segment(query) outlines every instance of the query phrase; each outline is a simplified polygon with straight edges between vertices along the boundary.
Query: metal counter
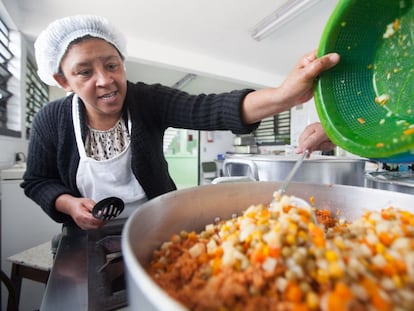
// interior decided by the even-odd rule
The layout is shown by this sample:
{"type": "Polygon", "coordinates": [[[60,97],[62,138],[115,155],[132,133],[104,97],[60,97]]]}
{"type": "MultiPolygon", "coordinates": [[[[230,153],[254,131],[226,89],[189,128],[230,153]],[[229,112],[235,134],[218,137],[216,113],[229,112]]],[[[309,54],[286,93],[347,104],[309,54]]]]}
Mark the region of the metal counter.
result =
{"type": "Polygon", "coordinates": [[[40,309],[42,311],[60,311],[87,310],[88,306],[87,287],[88,287],[87,276],[87,232],[78,228],[72,227],[64,227],[56,255],[54,265],[51,271],[43,299],[40,309]]]}
{"type": "Polygon", "coordinates": [[[45,292],[40,310],[45,311],[70,311],[75,310],[80,311],[84,310],[95,311],[127,310],[127,304],[126,289],[122,256],[118,261],[108,261],[108,255],[119,253],[121,248],[120,238],[125,221],[122,217],[109,221],[102,229],[84,231],[75,226],[64,226],[45,292]]]}

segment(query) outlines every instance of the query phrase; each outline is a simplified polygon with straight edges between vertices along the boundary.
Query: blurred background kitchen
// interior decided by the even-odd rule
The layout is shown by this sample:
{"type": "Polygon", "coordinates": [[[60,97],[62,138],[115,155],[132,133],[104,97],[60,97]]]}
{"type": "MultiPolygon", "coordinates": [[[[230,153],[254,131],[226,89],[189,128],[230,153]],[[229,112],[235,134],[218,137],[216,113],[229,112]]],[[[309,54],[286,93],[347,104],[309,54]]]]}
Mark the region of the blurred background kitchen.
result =
{"type": "MultiPolygon", "coordinates": [[[[0,147],[1,256],[2,270],[10,277],[12,262],[9,257],[50,240],[60,227],[49,219],[41,210],[25,197],[19,186],[24,172],[31,122],[35,113],[47,102],[65,95],[61,89],[44,86],[36,75],[36,64],[34,60],[33,43],[39,32],[51,21],[67,15],[89,13],[106,16],[126,35],[128,44],[127,73],[128,80],[169,85],[191,93],[211,93],[243,88],[257,88],[279,85],[303,53],[316,49],[325,24],[337,2],[333,0],[264,0],[260,1],[246,0],[173,1],[161,0],[141,1],[77,0],[67,1],[45,0],[1,0],[0,5],[0,147]],[[252,36],[255,26],[279,9],[286,12],[293,4],[302,9],[286,19],[286,22],[269,32],[257,37],[252,36]]],[[[279,170],[280,174],[262,174],[276,169],[271,163],[288,163],[296,159],[293,151],[299,136],[305,126],[319,120],[313,101],[264,121],[257,131],[247,136],[236,136],[227,131],[205,132],[169,129],[165,135],[164,150],[173,178],[180,189],[209,183],[214,177],[245,176],[260,180],[283,178],[284,170],[279,170]],[[227,160],[231,162],[227,169],[222,168],[227,160]],[[213,169],[213,173],[203,172],[203,166],[207,170],[213,169]]],[[[345,166],[338,169],[337,164],[327,167],[328,176],[345,174],[345,178],[333,182],[366,186],[367,182],[363,176],[368,171],[396,170],[411,171],[412,167],[361,161],[355,156],[337,148],[328,154],[316,156],[346,159],[345,166]]],[[[40,307],[45,284],[23,279],[20,304],[20,310],[34,310],[40,307]]],[[[310,182],[316,176],[324,175],[316,163],[309,173],[298,177],[310,182]]],[[[2,310],[6,310],[7,292],[2,285],[2,310]]],[[[404,191],[413,192],[413,187],[405,185],[404,191]]],[[[371,186],[382,186],[372,182],[371,186]]]]}

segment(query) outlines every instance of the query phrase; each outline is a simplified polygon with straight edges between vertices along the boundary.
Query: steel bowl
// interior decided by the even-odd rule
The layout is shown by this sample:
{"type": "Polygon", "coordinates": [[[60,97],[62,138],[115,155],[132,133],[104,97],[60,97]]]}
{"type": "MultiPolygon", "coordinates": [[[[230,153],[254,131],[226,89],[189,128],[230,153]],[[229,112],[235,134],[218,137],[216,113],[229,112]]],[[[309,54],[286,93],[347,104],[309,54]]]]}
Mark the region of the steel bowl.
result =
{"type": "MultiPolygon", "coordinates": [[[[185,230],[189,231],[194,230],[198,232],[204,229],[205,225],[213,223],[216,218],[227,219],[236,213],[240,214],[244,210],[251,205],[270,202],[273,193],[281,184],[277,182],[242,182],[240,183],[228,183],[208,185],[171,192],[149,201],[144,204],[132,214],[125,224],[122,235],[122,250],[126,267],[127,294],[130,308],[134,310],[161,310],[170,311],[187,310],[182,305],[174,300],[158,286],[154,283],[145,270],[154,251],[165,241],[169,240],[172,234],[185,230]]],[[[414,195],[375,189],[341,185],[324,185],[293,182],[288,189],[288,193],[307,199],[313,196],[317,207],[334,211],[338,210],[345,219],[352,220],[360,216],[364,210],[377,210],[391,205],[414,212],[414,195]]]]}
{"type": "MultiPolygon", "coordinates": [[[[293,178],[293,181],[327,184],[337,184],[357,186],[364,186],[364,180],[366,159],[353,157],[319,156],[311,155],[311,157],[303,162],[300,169],[293,178]]],[[[226,158],[223,164],[223,172],[224,176],[247,176],[259,181],[283,181],[295,164],[299,155],[292,155],[288,156],[282,155],[262,155],[240,156],[234,155],[226,158]]]]}
{"type": "Polygon", "coordinates": [[[410,171],[401,172],[381,171],[376,172],[368,172],[366,175],[366,186],[372,188],[380,189],[385,190],[394,191],[411,194],[414,194],[414,172],[410,171]]]}

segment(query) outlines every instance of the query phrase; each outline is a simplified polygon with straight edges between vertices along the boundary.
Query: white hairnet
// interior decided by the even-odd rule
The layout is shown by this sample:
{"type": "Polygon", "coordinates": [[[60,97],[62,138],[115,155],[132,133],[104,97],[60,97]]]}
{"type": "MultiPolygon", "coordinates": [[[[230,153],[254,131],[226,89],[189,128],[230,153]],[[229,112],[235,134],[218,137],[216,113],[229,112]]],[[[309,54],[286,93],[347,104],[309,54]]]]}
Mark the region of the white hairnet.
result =
{"type": "Polygon", "coordinates": [[[77,15],[60,19],[53,22],[39,35],[34,45],[36,61],[38,66],[38,74],[42,81],[49,85],[55,86],[59,84],[54,80],[53,75],[58,72],[61,60],[71,42],[87,35],[103,39],[115,46],[124,58],[126,55],[126,42],[124,36],[111,25],[108,20],[102,17],[90,15],[77,15]]]}

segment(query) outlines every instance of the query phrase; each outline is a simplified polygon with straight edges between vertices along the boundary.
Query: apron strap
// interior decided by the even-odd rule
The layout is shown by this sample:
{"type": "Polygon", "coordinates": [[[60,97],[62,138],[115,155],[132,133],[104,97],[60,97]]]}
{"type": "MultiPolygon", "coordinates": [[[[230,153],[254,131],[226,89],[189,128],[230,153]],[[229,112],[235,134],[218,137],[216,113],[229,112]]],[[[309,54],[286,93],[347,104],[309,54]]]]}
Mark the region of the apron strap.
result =
{"type": "Polygon", "coordinates": [[[79,154],[81,159],[86,158],[86,153],[84,145],[81,134],[80,120],[79,113],[79,109],[78,98],[79,98],[75,93],[72,100],[72,114],[74,130],[78,149],[79,154]]]}

